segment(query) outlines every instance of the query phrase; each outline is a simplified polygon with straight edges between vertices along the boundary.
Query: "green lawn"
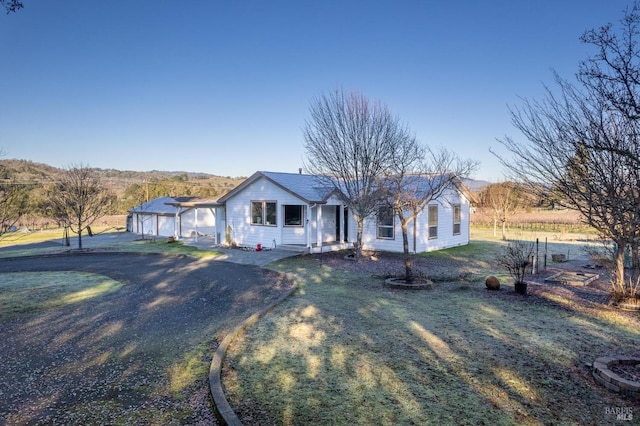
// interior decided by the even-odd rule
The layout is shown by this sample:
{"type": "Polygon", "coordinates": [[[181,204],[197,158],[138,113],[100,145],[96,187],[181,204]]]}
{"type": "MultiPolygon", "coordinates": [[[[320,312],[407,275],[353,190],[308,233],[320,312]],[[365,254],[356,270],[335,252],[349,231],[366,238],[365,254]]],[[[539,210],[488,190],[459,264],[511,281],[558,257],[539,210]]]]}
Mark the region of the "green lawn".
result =
{"type": "MultiPolygon", "coordinates": [[[[246,414],[262,418],[264,424],[601,424],[616,421],[605,410],[609,407],[639,407],[638,403],[610,393],[595,383],[586,364],[598,356],[616,353],[639,355],[640,323],[638,316],[619,313],[611,309],[576,306],[561,298],[524,297],[516,295],[509,285],[498,293],[486,291],[479,275],[470,282],[437,282],[434,290],[424,291],[391,290],[383,287],[382,280],[363,273],[338,272],[310,256],[280,261],[271,265],[280,271],[294,273],[299,277],[300,290],[254,326],[230,347],[223,374],[229,400],[241,417],[246,414]]],[[[483,239],[467,246],[425,255],[489,265],[499,250],[500,242],[483,239]]]]}

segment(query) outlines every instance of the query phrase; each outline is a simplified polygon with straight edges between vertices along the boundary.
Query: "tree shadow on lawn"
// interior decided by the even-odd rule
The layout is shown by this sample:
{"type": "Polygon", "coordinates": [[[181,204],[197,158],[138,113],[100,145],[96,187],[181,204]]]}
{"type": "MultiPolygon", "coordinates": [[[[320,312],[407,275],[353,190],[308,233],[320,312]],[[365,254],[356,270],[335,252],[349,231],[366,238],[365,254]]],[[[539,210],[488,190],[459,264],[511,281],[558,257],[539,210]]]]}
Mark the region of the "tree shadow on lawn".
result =
{"type": "Polygon", "coordinates": [[[123,281],[125,285],[117,292],[97,299],[35,314],[23,314],[4,322],[0,334],[3,344],[0,350],[0,387],[3,397],[0,401],[0,419],[9,423],[49,423],[80,424],[126,422],[161,424],[180,422],[215,421],[208,397],[208,373],[210,361],[219,340],[241,321],[277,297],[289,287],[277,274],[253,268],[224,263],[163,256],[111,256],[64,257],[39,261],[18,259],[0,262],[0,270],[83,270],[102,274],[123,281]]]}
{"type": "Polygon", "coordinates": [[[638,355],[637,341],[640,336],[639,318],[607,310],[602,314],[534,296],[523,297],[508,290],[490,292],[484,289],[484,283],[439,283],[432,292],[383,289],[382,280],[342,269],[337,277],[326,257],[322,265],[309,258],[279,264],[302,276],[302,291],[247,332],[246,336],[232,345],[223,373],[230,399],[240,415],[253,424],[345,423],[420,424],[546,424],[559,423],[596,424],[616,421],[605,409],[612,407],[637,407],[637,402],[610,392],[595,383],[587,365],[598,356],[614,353],[638,355]],[[254,422],[262,416],[264,422],[254,422]]]}

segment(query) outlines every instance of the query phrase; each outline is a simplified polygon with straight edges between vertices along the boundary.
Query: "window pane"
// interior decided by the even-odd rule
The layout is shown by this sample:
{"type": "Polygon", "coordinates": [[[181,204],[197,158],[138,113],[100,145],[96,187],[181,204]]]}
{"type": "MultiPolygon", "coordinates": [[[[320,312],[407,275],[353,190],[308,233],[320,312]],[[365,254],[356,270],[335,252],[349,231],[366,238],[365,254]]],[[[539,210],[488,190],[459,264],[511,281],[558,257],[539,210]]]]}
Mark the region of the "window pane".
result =
{"type": "Polygon", "coordinates": [[[428,213],[428,220],[429,226],[437,226],[438,222],[438,210],[437,206],[433,205],[434,206],[429,206],[428,213]]]}
{"type": "Polygon", "coordinates": [[[378,210],[377,217],[378,224],[377,225],[377,238],[388,239],[394,238],[394,217],[393,210],[389,208],[382,208],[378,210]]]}
{"type": "Polygon", "coordinates": [[[252,224],[262,224],[263,213],[262,202],[253,202],[251,203],[252,207],[252,224]]]}
{"type": "Polygon", "coordinates": [[[393,231],[393,227],[379,227],[378,230],[378,238],[389,239],[390,239],[394,238],[393,231]]]}
{"type": "Polygon", "coordinates": [[[266,202],[265,205],[265,225],[275,225],[277,224],[276,219],[276,203],[274,202],[266,202]]]}
{"type": "Polygon", "coordinates": [[[453,231],[454,235],[456,235],[460,234],[460,224],[458,223],[453,225],[453,231]]]}
{"type": "Polygon", "coordinates": [[[460,234],[461,224],[461,209],[460,205],[454,205],[453,208],[453,234],[456,235],[460,234]]]}
{"type": "Polygon", "coordinates": [[[394,218],[393,212],[391,209],[387,208],[381,208],[378,212],[378,224],[382,226],[393,226],[394,218]]]}
{"type": "Polygon", "coordinates": [[[437,227],[429,227],[429,237],[430,239],[434,239],[437,238],[437,227]]]}
{"type": "Polygon", "coordinates": [[[303,226],[303,221],[302,217],[303,209],[302,211],[303,206],[297,205],[284,205],[284,225],[289,226],[303,226]]]}
{"type": "Polygon", "coordinates": [[[437,205],[432,205],[434,206],[429,206],[428,213],[429,235],[429,239],[437,238],[438,234],[438,209],[437,205]]]}

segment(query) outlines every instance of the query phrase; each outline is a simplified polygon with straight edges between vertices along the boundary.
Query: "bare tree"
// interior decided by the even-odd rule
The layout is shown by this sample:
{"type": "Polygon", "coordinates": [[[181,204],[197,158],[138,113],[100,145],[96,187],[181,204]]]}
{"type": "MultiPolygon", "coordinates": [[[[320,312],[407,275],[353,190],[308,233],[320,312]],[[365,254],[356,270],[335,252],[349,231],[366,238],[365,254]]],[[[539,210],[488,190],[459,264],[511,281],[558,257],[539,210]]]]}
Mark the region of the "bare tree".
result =
{"type": "Polygon", "coordinates": [[[17,0],[0,0],[0,5],[1,5],[6,9],[7,13],[8,14],[12,12],[15,12],[20,9],[24,7],[21,1],[17,0]]]}
{"type": "Polygon", "coordinates": [[[310,106],[310,118],[306,123],[304,130],[305,148],[308,161],[304,164],[309,172],[325,178],[328,184],[338,188],[346,197],[345,201],[357,223],[356,254],[357,258],[361,255],[363,228],[364,220],[375,212],[378,204],[377,195],[377,180],[387,168],[395,145],[406,136],[406,130],[390,112],[387,107],[379,102],[372,102],[363,94],[354,92],[346,93],[341,89],[337,89],[332,92],[313,99],[310,106]]]}
{"type": "Polygon", "coordinates": [[[23,184],[21,185],[14,181],[0,183],[0,238],[2,238],[6,232],[15,226],[23,215],[26,213],[28,204],[28,192],[23,184]]]}
{"type": "Polygon", "coordinates": [[[579,210],[585,222],[616,243],[614,291],[624,291],[626,285],[624,277],[624,252],[627,245],[637,238],[638,213],[638,164],[626,153],[637,152],[638,122],[631,120],[619,111],[612,109],[604,99],[587,91],[582,91],[556,75],[556,79],[561,95],[555,96],[548,88],[543,102],[524,100],[523,107],[511,109],[512,123],[525,137],[527,141],[516,141],[509,137],[499,140],[512,155],[511,159],[499,158],[514,178],[525,185],[529,191],[539,191],[551,188],[560,195],[560,203],[566,207],[579,210]]]}
{"type": "MultiPolygon", "coordinates": [[[[14,180],[8,180],[0,183],[0,239],[10,229],[17,224],[19,220],[26,212],[29,198],[27,188],[14,180]]],[[[5,156],[4,151],[0,150],[0,157],[5,156]]]]}
{"type": "Polygon", "coordinates": [[[581,37],[581,41],[596,48],[597,53],[581,62],[577,77],[584,86],[592,92],[604,98],[604,102],[634,120],[640,119],[640,52],[637,45],[640,34],[640,6],[636,0],[631,7],[625,10],[622,18],[619,22],[620,31],[610,23],[599,28],[586,31],[581,37]]]}
{"type": "Polygon", "coordinates": [[[78,248],[82,250],[82,235],[85,230],[89,230],[92,223],[96,220],[105,215],[109,205],[109,196],[106,190],[102,185],[99,176],[87,166],[79,165],[68,168],[60,180],[53,187],[49,195],[50,214],[73,232],[78,235],[78,248]]]}
{"type": "Polygon", "coordinates": [[[411,283],[414,279],[411,251],[416,252],[416,219],[426,208],[430,204],[437,200],[444,200],[454,192],[459,192],[461,188],[460,178],[467,177],[477,168],[478,163],[472,160],[463,160],[453,153],[443,148],[438,151],[419,145],[415,139],[408,136],[398,141],[392,153],[390,165],[386,170],[383,178],[379,180],[380,202],[394,212],[400,223],[403,240],[405,275],[403,279],[411,283]],[[414,238],[412,251],[410,248],[408,228],[412,222],[414,226],[413,232],[414,238]]]}
{"type": "Polygon", "coordinates": [[[501,233],[502,240],[506,240],[506,229],[508,221],[521,209],[523,202],[523,195],[519,186],[513,182],[503,182],[489,185],[480,193],[480,198],[483,204],[491,209],[494,221],[494,236],[497,236],[497,223],[501,222],[502,235],[501,233]]]}

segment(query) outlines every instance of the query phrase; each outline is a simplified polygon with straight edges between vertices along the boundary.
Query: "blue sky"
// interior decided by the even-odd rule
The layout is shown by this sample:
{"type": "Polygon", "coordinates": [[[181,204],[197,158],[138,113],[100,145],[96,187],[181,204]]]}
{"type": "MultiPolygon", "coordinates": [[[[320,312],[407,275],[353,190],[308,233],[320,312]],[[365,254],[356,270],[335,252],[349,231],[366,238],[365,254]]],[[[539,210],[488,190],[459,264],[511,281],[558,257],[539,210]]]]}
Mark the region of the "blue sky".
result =
{"type": "Polygon", "coordinates": [[[226,176],[247,176],[258,170],[297,172],[305,157],[302,132],[312,98],[340,86],[383,102],[410,127],[420,141],[434,148],[445,146],[463,157],[480,160],[480,168],[473,178],[501,181],[504,173],[489,148],[502,152],[496,139],[505,136],[521,137],[511,125],[507,105],[519,105],[519,97],[541,98],[543,83],[552,84],[552,68],[565,77],[573,77],[580,61],[594,52],[578,40],[583,31],[619,20],[630,1],[602,0],[296,1],[135,0],[129,1],[23,0],[25,8],[14,14],[0,13],[0,147],[8,158],[20,158],[62,167],[80,163],[94,167],[144,171],[151,170],[203,172],[226,176]]]}

